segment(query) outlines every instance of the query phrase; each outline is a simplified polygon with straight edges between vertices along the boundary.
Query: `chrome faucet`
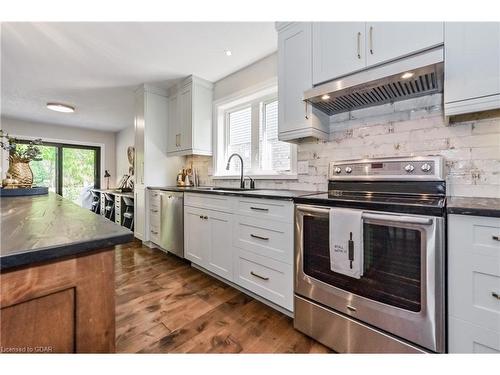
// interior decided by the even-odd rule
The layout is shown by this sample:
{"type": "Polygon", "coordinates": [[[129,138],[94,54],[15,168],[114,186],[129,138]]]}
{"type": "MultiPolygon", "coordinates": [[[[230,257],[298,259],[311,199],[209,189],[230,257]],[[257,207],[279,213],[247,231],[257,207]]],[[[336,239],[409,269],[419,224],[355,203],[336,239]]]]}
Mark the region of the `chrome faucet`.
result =
{"type": "Polygon", "coordinates": [[[231,159],[235,156],[239,158],[240,159],[241,167],[240,187],[243,189],[245,187],[244,183],[243,170],[243,161],[242,157],[238,154],[237,153],[233,153],[228,159],[226,167],[226,171],[230,169],[230,163],[231,159]]]}

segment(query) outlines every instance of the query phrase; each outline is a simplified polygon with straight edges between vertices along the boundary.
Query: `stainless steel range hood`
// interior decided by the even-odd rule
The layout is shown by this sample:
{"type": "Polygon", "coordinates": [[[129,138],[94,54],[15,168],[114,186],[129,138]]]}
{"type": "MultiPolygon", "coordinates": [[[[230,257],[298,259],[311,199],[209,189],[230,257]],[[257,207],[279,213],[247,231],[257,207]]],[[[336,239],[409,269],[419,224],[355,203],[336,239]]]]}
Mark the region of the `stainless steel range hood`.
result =
{"type": "Polygon", "coordinates": [[[329,116],[339,113],[408,99],[440,92],[443,88],[443,47],[435,49],[399,60],[372,68],[319,85],[309,90],[304,93],[304,100],[329,116]]]}

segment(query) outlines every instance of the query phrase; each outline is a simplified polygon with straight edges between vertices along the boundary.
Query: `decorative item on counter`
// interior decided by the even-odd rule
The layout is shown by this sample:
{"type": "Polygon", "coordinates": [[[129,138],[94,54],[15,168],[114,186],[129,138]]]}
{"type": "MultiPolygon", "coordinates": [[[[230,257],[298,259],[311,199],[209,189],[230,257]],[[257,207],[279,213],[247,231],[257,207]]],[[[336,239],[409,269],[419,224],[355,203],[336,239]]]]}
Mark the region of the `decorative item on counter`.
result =
{"type": "Polygon", "coordinates": [[[193,172],[192,173],[192,168],[182,168],[184,169],[180,170],[177,176],[177,186],[182,187],[188,187],[193,186],[192,176],[193,172]]]}
{"type": "Polygon", "coordinates": [[[109,179],[111,176],[108,170],[105,170],[105,172],[104,176],[106,179],[106,189],[109,190],[109,179]]]}
{"type": "Polygon", "coordinates": [[[20,141],[4,132],[0,128],[0,147],[9,153],[9,168],[7,172],[9,174],[10,178],[7,185],[10,186],[25,188],[31,188],[33,181],[33,174],[29,163],[32,161],[40,161],[41,151],[38,146],[42,145],[42,139],[35,139],[28,142],[25,146],[27,147],[20,147],[20,141]],[[12,180],[16,180],[15,184],[12,180]]]}
{"type": "Polygon", "coordinates": [[[131,192],[134,188],[134,178],[135,166],[134,162],[135,158],[135,147],[130,145],[127,149],[127,156],[129,164],[129,170],[128,177],[125,188],[129,188],[131,192]]]}
{"type": "Polygon", "coordinates": [[[16,188],[18,184],[18,180],[12,178],[12,177],[9,172],[6,175],[6,178],[2,180],[2,187],[6,189],[11,189],[16,188]]]}
{"type": "Polygon", "coordinates": [[[133,183],[131,188],[129,182],[131,178],[131,176],[125,174],[119,182],[117,190],[121,191],[122,192],[131,192],[133,189],[133,183]]]}

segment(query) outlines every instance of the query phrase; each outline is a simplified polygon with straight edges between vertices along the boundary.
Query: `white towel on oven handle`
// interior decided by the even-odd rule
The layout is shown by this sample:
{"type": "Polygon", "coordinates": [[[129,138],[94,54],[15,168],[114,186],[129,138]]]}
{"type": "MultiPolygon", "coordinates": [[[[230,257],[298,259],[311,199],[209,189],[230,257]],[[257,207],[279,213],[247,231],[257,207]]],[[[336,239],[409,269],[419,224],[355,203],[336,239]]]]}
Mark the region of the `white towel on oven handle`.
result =
{"type": "Polygon", "coordinates": [[[363,257],[362,234],[362,210],[339,208],[331,208],[329,215],[329,239],[330,261],[330,267],[333,272],[343,274],[358,279],[363,275],[363,257]],[[351,260],[349,257],[351,251],[351,260]]]}

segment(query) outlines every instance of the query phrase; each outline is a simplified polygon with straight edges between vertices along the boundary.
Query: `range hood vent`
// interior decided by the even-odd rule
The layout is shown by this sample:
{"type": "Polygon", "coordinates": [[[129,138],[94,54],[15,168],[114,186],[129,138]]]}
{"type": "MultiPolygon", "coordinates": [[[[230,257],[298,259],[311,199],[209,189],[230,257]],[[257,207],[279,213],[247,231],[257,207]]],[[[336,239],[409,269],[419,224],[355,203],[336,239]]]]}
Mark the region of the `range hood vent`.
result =
{"type": "MultiPolygon", "coordinates": [[[[304,100],[329,116],[340,113],[373,106],[394,102],[441,92],[443,85],[443,63],[440,62],[414,69],[396,70],[397,73],[370,80],[380,74],[387,73],[387,67],[373,71],[366,71],[350,76],[323,84],[307,91],[304,95],[304,100]]],[[[395,71],[396,64],[389,70],[395,71]]],[[[401,64],[398,68],[405,68],[401,64]]]]}

